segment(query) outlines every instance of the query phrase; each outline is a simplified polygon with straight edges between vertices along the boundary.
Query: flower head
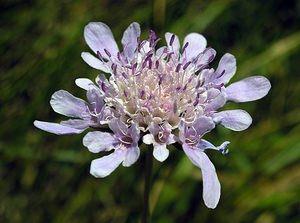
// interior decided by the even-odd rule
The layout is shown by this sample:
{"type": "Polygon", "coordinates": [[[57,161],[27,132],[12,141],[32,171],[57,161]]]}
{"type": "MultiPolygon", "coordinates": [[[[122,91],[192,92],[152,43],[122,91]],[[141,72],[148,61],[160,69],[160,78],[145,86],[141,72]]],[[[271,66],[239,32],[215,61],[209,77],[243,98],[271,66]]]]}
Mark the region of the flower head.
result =
{"type": "Polygon", "coordinates": [[[40,129],[57,134],[65,134],[80,133],[89,128],[106,128],[110,132],[93,131],[86,134],[82,142],[91,152],[112,151],[109,155],[93,160],[90,173],[96,177],[105,177],[117,168],[121,163],[125,166],[131,166],[138,158],[140,153],[138,143],[152,144],[154,148],[153,155],[159,161],[164,161],[169,155],[168,145],[176,143],[182,145],[183,150],[194,165],[202,169],[203,181],[203,196],[205,204],[211,208],[215,208],[220,198],[220,184],[214,166],[205,153],[205,149],[214,149],[224,154],[228,152],[226,148],[228,141],[217,147],[202,138],[219,124],[226,128],[236,131],[241,131],[247,129],[253,121],[247,111],[237,110],[217,111],[229,101],[238,102],[252,101],[264,97],[270,89],[270,82],[265,77],[259,76],[250,77],[226,86],[236,71],[236,61],[234,56],[228,53],[222,57],[216,70],[210,68],[210,64],[214,59],[216,54],[215,50],[207,46],[207,41],[201,34],[193,33],[186,36],[181,47],[179,39],[174,33],[165,33],[166,46],[155,49],[159,39],[152,30],[146,40],[140,40],[140,27],[138,23],[133,23],[125,30],[121,42],[124,49],[120,51],[111,31],[108,26],[100,22],[91,22],[84,28],[84,38],[95,55],[83,51],[81,55],[86,63],[92,67],[110,75],[108,79],[103,75],[98,76],[95,83],[88,79],[82,78],[76,80],[77,85],[87,91],[88,103],[62,90],[54,93],[50,103],[55,112],[78,119],[63,120],[60,124],[36,121],[35,125],[40,129]]]}

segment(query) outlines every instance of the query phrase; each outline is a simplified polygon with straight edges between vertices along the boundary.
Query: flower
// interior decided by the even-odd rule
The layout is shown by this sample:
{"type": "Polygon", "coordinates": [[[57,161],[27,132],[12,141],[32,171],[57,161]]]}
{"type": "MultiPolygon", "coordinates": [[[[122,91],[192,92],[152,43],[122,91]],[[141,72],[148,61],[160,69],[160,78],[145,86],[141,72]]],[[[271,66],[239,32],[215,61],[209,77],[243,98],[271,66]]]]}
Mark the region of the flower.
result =
{"type": "Polygon", "coordinates": [[[155,49],[159,39],[152,30],[147,40],[140,40],[140,27],[138,23],[132,23],[125,31],[121,41],[123,48],[121,52],[109,27],[102,22],[91,22],[84,28],[84,37],[88,45],[95,54],[84,52],[80,55],[86,63],[94,68],[110,75],[108,79],[102,74],[98,76],[95,83],[85,78],[80,78],[75,81],[78,86],[87,91],[87,102],[75,97],[66,91],[61,90],[53,94],[50,103],[55,112],[77,119],[72,119],[58,123],[35,121],[35,126],[45,131],[57,134],[78,134],[89,128],[104,130],[88,132],[83,139],[83,144],[92,152],[113,151],[108,155],[92,161],[90,172],[95,177],[106,177],[121,164],[126,167],[134,164],[140,155],[139,143],[152,144],[154,148],[153,155],[158,161],[163,162],[170,155],[168,145],[175,144],[182,145],[183,150],[192,163],[201,169],[203,178],[203,198],[207,207],[215,208],[220,198],[221,188],[214,166],[205,153],[206,148],[219,151],[223,154],[228,153],[226,146],[230,143],[226,141],[219,146],[215,146],[204,139],[205,134],[214,129],[217,124],[235,131],[241,131],[247,129],[252,121],[251,117],[245,110],[231,110],[219,111],[228,101],[237,102],[245,102],[257,100],[265,96],[271,88],[270,83],[267,78],[260,76],[250,77],[226,86],[236,71],[236,61],[234,56],[228,53],[222,57],[216,70],[210,68],[210,64],[214,59],[216,54],[215,50],[207,46],[207,41],[201,34],[195,33],[188,34],[184,39],[182,49],[178,37],[172,33],[165,33],[166,46],[155,49]]]}

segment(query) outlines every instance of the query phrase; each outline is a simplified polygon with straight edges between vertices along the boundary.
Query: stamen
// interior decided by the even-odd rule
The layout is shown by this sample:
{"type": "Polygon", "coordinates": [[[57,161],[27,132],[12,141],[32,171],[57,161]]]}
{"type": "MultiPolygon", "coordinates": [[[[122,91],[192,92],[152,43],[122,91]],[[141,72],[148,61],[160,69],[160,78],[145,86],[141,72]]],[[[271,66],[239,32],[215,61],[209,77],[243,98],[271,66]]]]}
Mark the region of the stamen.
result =
{"type": "Polygon", "coordinates": [[[194,108],[195,107],[198,105],[199,101],[198,97],[193,104],[194,108]]]}
{"type": "Polygon", "coordinates": [[[152,57],[153,53],[149,52],[145,59],[144,60],[146,61],[150,59],[152,57]]]}
{"type": "Polygon", "coordinates": [[[175,100],[173,107],[173,113],[176,114],[178,110],[177,103],[175,100]]]}
{"type": "Polygon", "coordinates": [[[175,38],[175,34],[173,34],[170,39],[169,45],[172,46],[175,38]]]}
{"type": "Polygon", "coordinates": [[[138,48],[139,53],[140,51],[146,43],[146,41],[142,41],[139,45],[138,48]]]}
{"type": "Polygon", "coordinates": [[[152,60],[150,58],[148,61],[148,67],[151,71],[152,67],[152,60]]]}
{"type": "Polygon", "coordinates": [[[200,80],[199,79],[195,88],[197,89],[203,86],[204,82],[204,81],[201,77],[200,80]]]}
{"type": "Polygon", "coordinates": [[[181,67],[183,65],[179,63],[176,67],[175,72],[179,72],[179,71],[181,67]]]}
{"type": "Polygon", "coordinates": [[[183,70],[186,70],[187,68],[191,63],[191,61],[187,62],[183,67],[183,70]]]}
{"type": "Polygon", "coordinates": [[[155,68],[158,69],[159,65],[159,61],[157,59],[155,63],[155,68]]]}
{"type": "Polygon", "coordinates": [[[121,57],[121,53],[119,52],[118,51],[117,56],[118,60],[121,62],[122,62],[121,57]]]}
{"type": "Polygon", "coordinates": [[[103,61],[103,58],[100,52],[101,51],[97,51],[97,55],[100,60],[103,61]]]}
{"type": "Polygon", "coordinates": [[[126,79],[128,79],[128,77],[125,72],[122,72],[122,76],[126,79]]]}
{"type": "Polygon", "coordinates": [[[128,94],[126,90],[123,91],[125,97],[127,98],[128,96],[128,94]]]}
{"type": "Polygon", "coordinates": [[[104,49],[104,50],[108,57],[111,57],[111,53],[106,49],[104,49]]]}
{"type": "Polygon", "coordinates": [[[107,88],[107,87],[104,82],[101,82],[101,90],[102,88],[103,92],[106,92],[107,88]]]}
{"type": "Polygon", "coordinates": [[[218,78],[222,77],[225,73],[225,70],[224,70],[221,72],[222,73],[218,75],[217,78],[218,78]]]}
{"type": "Polygon", "coordinates": [[[163,80],[163,78],[161,74],[159,74],[159,78],[158,85],[161,85],[163,80]]]}
{"type": "Polygon", "coordinates": [[[185,51],[189,44],[189,42],[186,42],[182,49],[182,53],[183,55],[185,51]]]}
{"type": "Polygon", "coordinates": [[[143,98],[145,95],[145,90],[141,90],[140,94],[140,98],[143,98]]]}

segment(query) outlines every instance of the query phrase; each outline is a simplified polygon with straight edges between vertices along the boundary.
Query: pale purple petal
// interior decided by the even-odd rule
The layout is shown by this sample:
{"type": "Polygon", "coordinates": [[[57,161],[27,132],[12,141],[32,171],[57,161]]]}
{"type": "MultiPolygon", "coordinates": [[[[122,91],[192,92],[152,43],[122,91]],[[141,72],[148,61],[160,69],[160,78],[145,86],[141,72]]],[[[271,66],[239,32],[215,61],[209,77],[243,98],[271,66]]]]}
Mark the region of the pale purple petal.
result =
{"type": "Polygon", "coordinates": [[[115,151],[109,155],[93,160],[91,164],[90,170],[90,174],[97,178],[102,178],[107,176],[111,174],[121,163],[124,159],[126,154],[126,152],[122,150],[117,150],[115,151]]]}
{"type": "Polygon", "coordinates": [[[85,26],[84,31],[84,37],[86,42],[96,55],[98,50],[100,52],[102,56],[107,58],[109,57],[107,54],[104,50],[105,48],[111,55],[116,56],[118,51],[118,47],[115,41],[112,33],[110,29],[106,24],[99,22],[90,22],[89,24],[85,26]]]}
{"type": "Polygon", "coordinates": [[[117,135],[123,135],[128,132],[128,128],[125,123],[124,124],[121,120],[117,119],[112,120],[109,124],[109,128],[117,135]]]}
{"type": "Polygon", "coordinates": [[[53,94],[51,98],[50,103],[54,111],[60,114],[70,117],[78,117],[78,118],[86,116],[86,111],[87,105],[85,101],[81,99],[74,96],[68,92],[64,90],[59,90],[53,94]]]}
{"type": "Polygon", "coordinates": [[[227,53],[225,54],[224,54],[219,63],[218,67],[216,71],[216,75],[217,79],[214,81],[218,84],[223,84],[221,83],[227,84],[234,75],[236,71],[236,60],[234,56],[231,54],[227,53]]]}
{"type": "Polygon", "coordinates": [[[70,119],[68,120],[59,122],[61,123],[59,124],[66,126],[77,129],[81,129],[85,130],[86,129],[92,124],[90,120],[74,119],[70,119]]]}
{"type": "Polygon", "coordinates": [[[144,138],[142,138],[144,143],[148,145],[152,144],[154,142],[154,138],[153,138],[152,134],[147,134],[142,137],[144,138]]]}
{"type": "Polygon", "coordinates": [[[108,73],[110,73],[111,69],[103,62],[101,61],[97,58],[91,54],[87,52],[82,52],[81,55],[82,59],[90,66],[94,68],[102,71],[108,73]]]}
{"type": "Polygon", "coordinates": [[[216,51],[212,48],[206,48],[204,51],[195,62],[196,66],[197,64],[197,69],[202,69],[206,68],[206,64],[207,65],[211,62],[212,62],[216,55],[216,51]]]}
{"type": "Polygon", "coordinates": [[[227,95],[227,99],[228,101],[241,102],[245,102],[257,100],[265,96],[269,91],[271,87],[271,85],[268,79],[262,76],[251,76],[253,77],[246,78],[230,85],[224,90],[227,95]]]}
{"type": "Polygon", "coordinates": [[[137,40],[141,33],[140,29],[140,25],[138,23],[134,22],[135,23],[130,24],[128,28],[125,31],[123,35],[122,42],[124,52],[127,57],[131,58],[134,54],[134,53],[137,48],[138,44],[138,40],[137,40]]]}
{"type": "Polygon", "coordinates": [[[203,198],[206,206],[213,209],[216,207],[219,201],[221,192],[221,187],[217,176],[216,171],[214,166],[205,153],[200,150],[196,149],[192,149],[190,148],[185,144],[184,143],[183,148],[183,149],[186,154],[193,164],[200,168],[201,168],[203,181],[203,198]]]}
{"type": "Polygon", "coordinates": [[[138,126],[136,124],[132,124],[130,128],[129,129],[128,133],[129,133],[133,141],[133,142],[137,143],[139,141],[140,137],[139,131],[140,133],[138,126]]]}
{"type": "Polygon", "coordinates": [[[128,167],[135,163],[137,160],[140,154],[140,150],[137,145],[132,147],[131,147],[127,149],[125,158],[122,164],[124,167],[128,167]]]}
{"type": "Polygon", "coordinates": [[[220,92],[215,98],[211,100],[209,104],[206,105],[205,110],[208,111],[214,111],[224,106],[226,102],[226,95],[222,92],[220,92]]]}
{"type": "Polygon", "coordinates": [[[85,129],[78,129],[63,125],[56,123],[47,122],[39,121],[35,120],[37,121],[34,121],[34,125],[38,128],[44,131],[59,135],[70,134],[78,134],[82,133],[85,129]]]}
{"type": "Polygon", "coordinates": [[[185,133],[185,123],[182,121],[181,121],[178,126],[178,128],[179,132],[178,137],[181,142],[184,142],[186,138],[185,133]]]}
{"type": "Polygon", "coordinates": [[[228,141],[223,142],[220,146],[214,146],[213,144],[206,140],[202,139],[201,139],[198,145],[198,148],[203,150],[207,149],[211,149],[216,150],[222,153],[223,154],[227,154],[228,152],[229,151],[225,148],[231,143],[228,141]]]}
{"type": "Polygon", "coordinates": [[[154,155],[155,159],[161,162],[165,161],[168,157],[169,155],[169,151],[166,146],[166,144],[154,144],[153,157],[154,155]]]}
{"type": "Polygon", "coordinates": [[[213,122],[212,118],[207,117],[205,116],[201,116],[201,117],[195,120],[193,124],[193,127],[197,132],[199,136],[203,136],[206,133],[212,130],[215,126],[214,122],[213,122]]]}
{"type": "Polygon", "coordinates": [[[75,80],[75,84],[79,87],[87,91],[88,91],[89,87],[89,85],[94,85],[94,84],[90,79],[86,78],[79,78],[75,80]]]}
{"type": "Polygon", "coordinates": [[[97,153],[103,151],[107,151],[113,148],[116,143],[116,139],[114,137],[111,133],[102,132],[98,131],[93,131],[95,132],[90,132],[85,135],[83,139],[83,145],[88,148],[89,151],[95,153],[97,153]]]}
{"type": "Polygon", "coordinates": [[[223,125],[226,128],[236,131],[242,131],[246,129],[250,126],[252,122],[252,118],[251,117],[246,111],[242,110],[227,110],[229,111],[224,111],[216,113],[212,116],[215,118],[216,116],[218,120],[220,116],[221,118],[219,124],[223,125]]]}
{"type": "Polygon", "coordinates": [[[180,45],[179,39],[177,35],[176,35],[172,33],[168,32],[166,33],[165,34],[165,38],[169,49],[177,56],[179,55],[180,45]],[[169,44],[172,43],[172,45],[169,44]],[[172,42],[171,40],[172,38],[172,42]]]}
{"type": "Polygon", "coordinates": [[[105,104],[103,96],[102,96],[99,88],[94,85],[90,85],[89,88],[89,90],[87,92],[87,98],[89,102],[89,107],[92,112],[99,114],[101,112],[104,105],[105,104]]]}
{"type": "Polygon", "coordinates": [[[176,142],[176,136],[174,134],[170,134],[170,135],[167,140],[166,143],[168,145],[172,144],[176,142]]]}
{"type": "Polygon", "coordinates": [[[204,36],[200,34],[196,33],[190,33],[185,37],[183,45],[185,45],[188,41],[188,45],[186,49],[184,54],[188,60],[191,60],[197,56],[197,55],[205,50],[207,43],[207,42],[204,36]]]}

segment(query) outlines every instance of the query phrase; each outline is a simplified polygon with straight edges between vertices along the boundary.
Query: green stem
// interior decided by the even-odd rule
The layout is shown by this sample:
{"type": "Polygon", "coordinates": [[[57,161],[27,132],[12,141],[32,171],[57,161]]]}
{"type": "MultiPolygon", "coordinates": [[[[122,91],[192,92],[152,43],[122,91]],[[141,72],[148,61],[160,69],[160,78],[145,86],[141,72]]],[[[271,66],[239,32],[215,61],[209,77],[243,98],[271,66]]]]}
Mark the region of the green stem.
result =
{"type": "Polygon", "coordinates": [[[151,221],[150,211],[149,206],[149,198],[151,187],[152,168],[153,158],[152,151],[152,147],[149,146],[146,152],[145,163],[145,175],[144,194],[144,203],[143,208],[142,223],[150,223],[151,221]]]}

